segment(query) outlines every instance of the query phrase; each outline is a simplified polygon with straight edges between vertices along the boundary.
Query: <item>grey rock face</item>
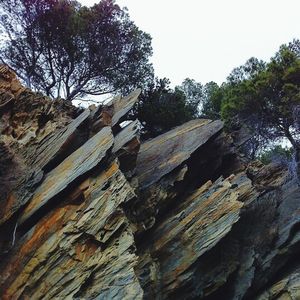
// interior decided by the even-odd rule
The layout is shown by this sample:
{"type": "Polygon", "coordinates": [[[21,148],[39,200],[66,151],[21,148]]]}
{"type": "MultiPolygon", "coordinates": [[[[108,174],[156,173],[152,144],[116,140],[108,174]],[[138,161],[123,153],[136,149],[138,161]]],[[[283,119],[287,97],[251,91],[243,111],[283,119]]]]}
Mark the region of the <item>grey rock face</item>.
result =
{"type": "Polygon", "coordinates": [[[2,169],[1,180],[7,185],[0,190],[0,299],[261,299],[300,299],[300,262],[298,257],[300,248],[300,190],[297,182],[279,165],[263,166],[260,162],[244,163],[234,145],[234,140],[223,132],[222,121],[193,120],[141,145],[139,141],[139,124],[136,120],[123,128],[119,125],[137,100],[139,90],[124,98],[118,97],[107,105],[82,111],[62,102],[55,102],[23,88],[7,67],[0,67],[0,123],[1,135],[0,148],[2,169]]]}

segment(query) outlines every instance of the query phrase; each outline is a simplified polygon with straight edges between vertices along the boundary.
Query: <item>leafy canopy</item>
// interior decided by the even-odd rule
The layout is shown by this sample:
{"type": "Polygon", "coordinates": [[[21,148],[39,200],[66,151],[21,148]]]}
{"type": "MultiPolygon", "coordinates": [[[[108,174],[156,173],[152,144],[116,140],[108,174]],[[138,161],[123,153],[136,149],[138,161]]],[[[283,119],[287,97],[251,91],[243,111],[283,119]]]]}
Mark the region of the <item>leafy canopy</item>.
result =
{"type": "Polygon", "coordinates": [[[299,41],[295,41],[289,45],[283,45],[269,63],[264,64],[255,59],[250,62],[250,67],[242,77],[238,76],[238,80],[231,80],[231,75],[227,84],[224,88],[224,96],[221,107],[221,115],[229,127],[233,127],[237,125],[246,124],[253,132],[257,137],[265,141],[273,142],[278,139],[287,138],[295,149],[299,147],[299,132],[295,122],[295,112],[299,108],[300,102],[300,52],[299,41]]]}
{"type": "Polygon", "coordinates": [[[53,97],[64,97],[69,100],[87,95],[99,95],[107,93],[128,91],[153,78],[153,69],[148,57],[152,54],[151,37],[139,29],[130,19],[126,10],[121,8],[112,0],[104,0],[90,8],[80,5],[77,1],[65,0],[2,0],[0,4],[0,26],[5,35],[5,39],[0,44],[0,57],[1,61],[11,66],[29,87],[53,97]]]}
{"type": "Polygon", "coordinates": [[[291,148],[283,147],[281,145],[277,145],[267,150],[262,153],[259,158],[262,163],[267,165],[268,164],[272,162],[283,163],[291,160],[292,158],[292,150],[291,148]]]}
{"type": "Polygon", "coordinates": [[[165,79],[156,79],[156,81],[148,86],[139,98],[140,100],[134,112],[134,117],[137,117],[142,122],[143,128],[143,138],[151,138],[169,130],[174,127],[184,123],[198,116],[198,104],[199,100],[196,96],[196,94],[186,94],[187,90],[185,90],[187,84],[194,84],[186,80],[182,86],[171,89],[169,85],[170,83],[168,79],[164,78],[165,79]]]}

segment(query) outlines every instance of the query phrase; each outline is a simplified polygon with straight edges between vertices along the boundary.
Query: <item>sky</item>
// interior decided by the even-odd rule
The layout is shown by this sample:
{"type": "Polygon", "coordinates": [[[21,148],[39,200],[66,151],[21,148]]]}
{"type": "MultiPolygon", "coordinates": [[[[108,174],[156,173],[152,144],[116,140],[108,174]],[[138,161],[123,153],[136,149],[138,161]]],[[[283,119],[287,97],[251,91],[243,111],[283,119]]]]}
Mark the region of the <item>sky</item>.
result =
{"type": "MultiPolygon", "coordinates": [[[[275,53],[281,44],[290,42],[295,38],[300,38],[300,0],[175,0],[115,0],[122,7],[127,7],[131,18],[139,28],[152,36],[153,56],[151,60],[154,66],[156,76],[161,78],[166,77],[170,79],[172,86],[179,85],[184,79],[188,77],[204,84],[210,81],[222,83],[233,69],[245,63],[247,59],[253,56],[268,61],[275,53]]],[[[100,1],[86,0],[80,0],[82,4],[89,6],[100,1]]]]}

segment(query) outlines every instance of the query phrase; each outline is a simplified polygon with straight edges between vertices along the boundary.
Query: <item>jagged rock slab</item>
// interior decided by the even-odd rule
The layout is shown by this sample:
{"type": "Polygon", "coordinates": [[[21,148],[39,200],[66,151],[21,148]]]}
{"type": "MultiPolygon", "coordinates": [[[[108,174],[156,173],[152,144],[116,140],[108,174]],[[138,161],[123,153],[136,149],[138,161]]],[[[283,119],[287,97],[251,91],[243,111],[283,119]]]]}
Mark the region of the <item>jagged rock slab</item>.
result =
{"type": "Polygon", "coordinates": [[[300,272],[299,268],[290,273],[285,277],[275,283],[259,296],[255,299],[260,300],[283,299],[281,300],[289,299],[287,300],[294,299],[300,299],[300,272]]]}
{"type": "Polygon", "coordinates": [[[77,136],[81,134],[78,131],[78,129],[88,118],[90,114],[89,109],[86,109],[75,119],[71,121],[68,125],[57,132],[49,136],[47,136],[42,140],[38,146],[36,144],[35,147],[36,151],[31,151],[30,155],[27,159],[33,167],[42,169],[43,170],[48,168],[49,164],[56,162],[59,157],[67,157],[66,153],[70,153],[70,149],[74,149],[74,144],[77,144],[76,141],[77,136]]]}
{"type": "Polygon", "coordinates": [[[115,98],[112,104],[114,109],[113,108],[114,112],[112,119],[112,127],[119,123],[123,120],[122,118],[129,112],[138,100],[138,96],[140,95],[142,89],[138,89],[133,92],[127,96],[122,98],[115,98]]]}
{"type": "Polygon", "coordinates": [[[35,142],[40,141],[49,134],[54,132],[58,128],[62,128],[80,113],[82,109],[74,107],[71,103],[62,99],[57,99],[53,100],[47,97],[27,89],[21,85],[16,76],[7,66],[0,65],[0,132],[10,144],[17,144],[19,152],[24,148],[31,144],[31,140],[35,142]]]}
{"type": "Polygon", "coordinates": [[[144,188],[160,180],[165,175],[173,170],[189,158],[193,152],[194,152],[222,130],[224,124],[220,121],[214,121],[203,119],[198,120],[193,120],[178,127],[170,131],[142,144],[140,150],[137,160],[137,174],[140,186],[140,188],[144,188]]]}
{"type": "MultiPolygon", "coordinates": [[[[148,238],[150,241],[145,240],[147,250],[151,257],[151,261],[155,261],[157,272],[155,281],[149,277],[143,284],[147,293],[147,299],[160,297],[163,299],[170,299],[177,289],[179,291],[188,286],[192,287],[194,278],[197,271],[194,264],[199,260],[222,240],[230,231],[232,227],[240,218],[240,211],[244,204],[240,200],[244,198],[247,194],[251,195],[252,186],[250,180],[243,174],[236,176],[232,176],[224,180],[220,179],[213,183],[209,181],[187,198],[182,200],[181,205],[176,208],[176,212],[167,216],[153,231],[148,238]],[[158,291],[158,285],[162,291],[161,295],[158,291]]],[[[202,294],[205,287],[204,281],[202,287],[200,284],[192,289],[190,295],[186,290],[186,297],[199,296],[202,294]],[[195,292],[198,288],[198,294],[195,292]]],[[[146,255],[140,263],[145,270],[148,262],[142,261],[150,257],[146,255]]],[[[210,278],[210,284],[216,279],[215,285],[219,284],[217,279],[210,278]]]]}
{"type": "Polygon", "coordinates": [[[0,212],[2,211],[4,206],[3,203],[7,198],[9,194],[16,186],[18,179],[24,171],[15,159],[15,155],[7,145],[0,139],[0,183],[1,181],[0,188],[0,212]]]}
{"type": "Polygon", "coordinates": [[[123,171],[127,178],[131,178],[135,174],[136,160],[140,147],[139,132],[139,128],[140,124],[138,120],[132,122],[124,128],[115,136],[115,140],[114,145],[112,152],[116,154],[119,160],[120,164],[120,169],[123,171]]]}
{"type": "MultiPolygon", "coordinates": [[[[21,85],[14,72],[11,71],[8,66],[4,65],[0,65],[0,91],[2,92],[6,92],[14,96],[17,96],[25,90],[25,87],[21,85]]],[[[2,105],[2,101],[0,101],[1,106],[2,105]]]]}
{"type": "Polygon", "coordinates": [[[246,163],[235,150],[239,139],[231,139],[222,129],[222,121],[194,120],[143,144],[138,155],[137,176],[135,172],[138,149],[138,120],[123,128],[120,123],[137,100],[136,92],[126,98],[117,97],[107,105],[91,108],[75,119],[80,111],[61,100],[53,100],[23,88],[9,69],[0,66],[0,127],[1,133],[0,152],[4,154],[0,159],[6,173],[11,170],[4,187],[4,199],[0,213],[7,221],[0,225],[0,299],[233,299],[299,299],[300,203],[300,188],[296,180],[280,164],[265,166],[258,162],[246,163]],[[80,146],[72,141],[74,136],[81,141],[80,146]],[[23,180],[15,181],[18,176],[23,180]]]}
{"type": "MultiPolygon", "coordinates": [[[[288,277],[294,278],[293,272],[299,265],[298,260],[298,256],[300,249],[300,188],[295,179],[289,181],[281,186],[271,185],[269,191],[263,193],[259,200],[262,204],[255,209],[260,211],[261,220],[257,219],[260,223],[252,223],[255,239],[253,246],[256,256],[260,255],[253,267],[257,274],[253,276],[251,284],[256,291],[261,291],[264,286],[268,286],[268,279],[272,279],[271,282],[273,285],[273,278],[283,277],[283,273],[288,277]],[[263,229],[259,224],[265,224],[263,229]]],[[[254,296],[253,289],[249,289],[246,294],[249,298],[254,296]]],[[[275,177],[274,184],[278,183],[278,178],[274,172],[275,177]]],[[[299,293],[299,290],[294,293],[299,293]]],[[[249,238],[252,239],[251,235],[249,238]]]]}
{"type": "Polygon", "coordinates": [[[91,132],[97,132],[102,128],[106,126],[117,127],[122,122],[129,111],[131,110],[138,100],[138,96],[139,96],[142,90],[138,89],[133,92],[127,96],[122,98],[120,95],[116,96],[108,103],[106,105],[100,106],[91,114],[92,120],[91,132]]]}
{"type": "Polygon", "coordinates": [[[5,112],[1,117],[0,124],[1,133],[12,143],[16,143],[21,151],[31,145],[31,142],[37,143],[43,140],[47,136],[55,131],[64,127],[83,110],[74,107],[61,99],[52,100],[44,96],[38,95],[29,90],[25,90],[16,98],[14,98],[13,105],[8,109],[5,112]]]}
{"type": "Polygon", "coordinates": [[[86,173],[98,165],[105,156],[107,151],[113,146],[113,138],[110,127],[104,127],[99,133],[94,136],[68,157],[59,165],[48,174],[41,186],[37,189],[25,210],[24,211],[20,219],[20,224],[26,221],[49,201],[65,189],[79,177],[86,173]]]}
{"type": "Polygon", "coordinates": [[[122,209],[121,205],[135,196],[132,189],[119,169],[115,161],[98,175],[87,178],[77,188],[82,192],[84,201],[78,202],[67,200],[47,214],[22,238],[12,251],[9,261],[1,261],[0,294],[2,299],[15,299],[19,298],[46,299],[142,299],[143,293],[135,274],[134,269],[137,262],[137,257],[135,253],[134,238],[122,209]]]}
{"type": "MultiPolygon", "coordinates": [[[[185,235],[192,239],[190,241],[196,240],[199,244],[199,249],[192,251],[200,256],[205,252],[210,250],[220,239],[228,233],[232,225],[238,221],[239,217],[239,212],[243,204],[239,199],[240,195],[237,187],[232,188],[236,183],[234,177],[223,180],[217,180],[214,184],[208,182],[184,201],[184,207],[180,207],[180,212],[171,218],[169,218],[158,227],[154,234],[154,240],[153,251],[156,252],[160,251],[170,243],[178,238],[185,239],[185,235]],[[191,237],[195,234],[195,238],[191,237]]],[[[247,188],[251,189],[251,183],[249,180],[247,188]]]]}
{"type": "Polygon", "coordinates": [[[124,128],[123,128],[121,132],[116,135],[114,143],[113,152],[116,153],[126,146],[128,143],[137,138],[138,134],[139,134],[139,130],[138,128],[140,124],[138,120],[136,120],[132,122],[124,128]]]}

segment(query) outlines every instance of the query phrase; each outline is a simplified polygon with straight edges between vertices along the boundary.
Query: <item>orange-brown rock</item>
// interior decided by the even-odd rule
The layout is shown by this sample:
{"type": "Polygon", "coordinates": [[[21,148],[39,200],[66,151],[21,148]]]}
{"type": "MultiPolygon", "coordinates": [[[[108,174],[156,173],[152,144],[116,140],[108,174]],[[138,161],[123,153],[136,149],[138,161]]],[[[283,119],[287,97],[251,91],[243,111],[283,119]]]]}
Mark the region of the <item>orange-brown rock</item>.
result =
{"type": "Polygon", "coordinates": [[[136,102],[140,91],[136,91],[126,97],[116,97],[107,105],[81,110],[60,99],[53,100],[24,88],[8,68],[1,65],[0,75],[0,299],[262,299],[298,299],[300,294],[300,266],[298,257],[300,248],[300,189],[296,179],[279,164],[263,165],[258,161],[247,164],[240,158],[235,146],[238,134],[232,139],[224,133],[222,121],[193,120],[140,145],[139,130],[141,126],[137,120],[121,126],[128,112],[136,102]]]}
{"type": "Polygon", "coordinates": [[[21,84],[17,78],[16,74],[7,66],[5,65],[0,65],[0,87],[1,93],[5,93],[5,92],[14,96],[18,97],[19,94],[25,90],[25,87],[21,85],[21,84]]]}

